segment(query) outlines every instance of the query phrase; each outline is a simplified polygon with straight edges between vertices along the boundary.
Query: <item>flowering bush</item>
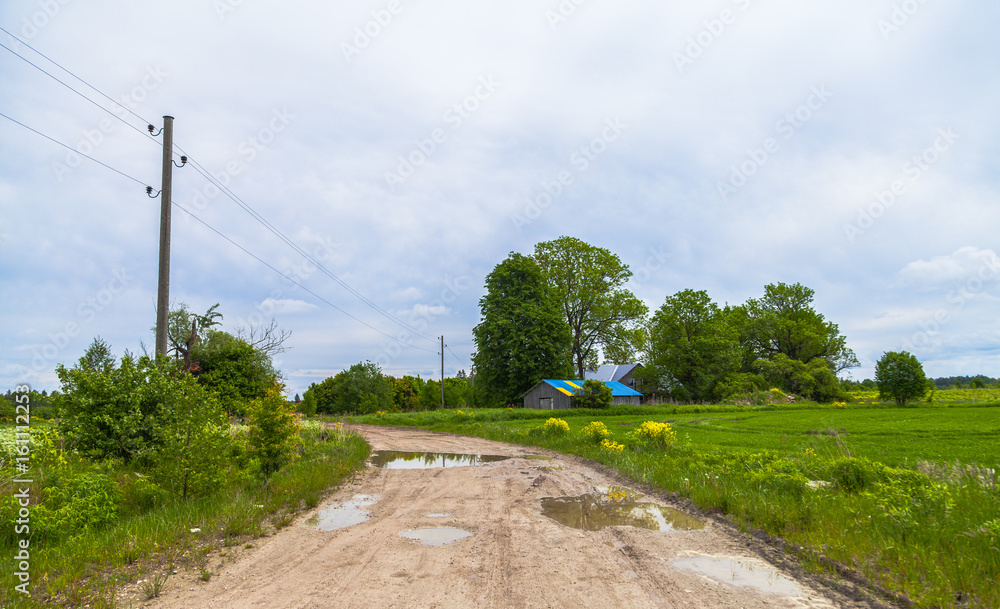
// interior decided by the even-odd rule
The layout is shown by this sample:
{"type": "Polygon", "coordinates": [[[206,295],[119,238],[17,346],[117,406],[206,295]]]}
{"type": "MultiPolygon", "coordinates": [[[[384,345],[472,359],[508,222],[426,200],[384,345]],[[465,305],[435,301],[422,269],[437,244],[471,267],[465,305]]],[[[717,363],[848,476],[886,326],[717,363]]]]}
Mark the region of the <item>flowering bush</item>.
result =
{"type": "Polygon", "coordinates": [[[643,423],[631,433],[631,438],[641,444],[651,444],[663,448],[676,444],[676,434],[668,423],[661,423],[653,421],[647,421],[643,423]]]}
{"type": "Polygon", "coordinates": [[[600,442],[601,448],[606,451],[613,454],[619,454],[623,451],[624,447],[622,444],[605,439],[600,442]]]}
{"type": "Polygon", "coordinates": [[[599,421],[592,422],[583,428],[580,433],[584,438],[588,439],[597,444],[609,437],[611,434],[604,423],[599,421]]]}
{"type": "Polygon", "coordinates": [[[556,418],[550,418],[543,424],[543,430],[546,435],[561,436],[568,434],[570,428],[568,423],[564,420],[556,418]]]}

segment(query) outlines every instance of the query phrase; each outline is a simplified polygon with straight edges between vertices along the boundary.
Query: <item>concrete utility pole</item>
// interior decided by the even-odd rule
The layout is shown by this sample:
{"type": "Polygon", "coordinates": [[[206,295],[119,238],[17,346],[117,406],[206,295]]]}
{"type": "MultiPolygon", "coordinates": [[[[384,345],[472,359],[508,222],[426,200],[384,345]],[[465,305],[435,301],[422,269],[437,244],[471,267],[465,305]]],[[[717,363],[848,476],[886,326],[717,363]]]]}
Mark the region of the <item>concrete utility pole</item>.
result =
{"type": "Polygon", "coordinates": [[[443,335],[440,337],[441,341],[441,408],[443,409],[445,406],[444,376],[444,339],[443,335]]]}
{"type": "Polygon", "coordinates": [[[157,356],[167,356],[168,346],[169,280],[171,224],[171,188],[173,159],[172,150],[173,116],[164,116],[162,173],[159,260],[156,332],[156,350],[157,356]]]}

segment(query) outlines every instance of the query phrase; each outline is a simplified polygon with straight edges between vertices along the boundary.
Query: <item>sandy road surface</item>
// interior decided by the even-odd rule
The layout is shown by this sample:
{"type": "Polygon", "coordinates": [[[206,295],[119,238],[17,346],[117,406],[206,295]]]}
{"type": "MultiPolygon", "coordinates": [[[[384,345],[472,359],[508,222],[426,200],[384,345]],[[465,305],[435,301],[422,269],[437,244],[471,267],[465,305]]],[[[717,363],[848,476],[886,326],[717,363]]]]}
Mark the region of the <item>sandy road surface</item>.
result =
{"type": "MultiPolygon", "coordinates": [[[[794,578],[801,592],[796,595],[770,593],[726,583],[671,565],[672,561],[689,556],[734,557],[775,579],[780,576],[753,551],[752,542],[708,518],[703,530],[662,532],[628,527],[612,527],[593,532],[566,527],[541,514],[541,498],[582,495],[619,482],[577,458],[556,456],[551,460],[527,460],[522,455],[543,452],[475,438],[428,432],[363,426],[355,428],[377,449],[511,455],[511,459],[470,467],[394,471],[370,467],[325,500],[316,511],[358,495],[374,495],[369,521],[335,531],[321,531],[305,522],[309,514],[273,536],[260,540],[237,558],[209,563],[215,574],[209,582],[200,582],[196,573],[181,573],[169,579],[162,597],[143,606],[161,609],[214,607],[223,608],[456,608],[740,608],[751,609],[869,607],[868,603],[852,601],[801,577],[794,578]],[[470,532],[472,536],[434,548],[400,536],[401,531],[430,527],[454,527],[470,532]]],[[[661,499],[646,496],[648,500],[667,505],[661,499]]]]}

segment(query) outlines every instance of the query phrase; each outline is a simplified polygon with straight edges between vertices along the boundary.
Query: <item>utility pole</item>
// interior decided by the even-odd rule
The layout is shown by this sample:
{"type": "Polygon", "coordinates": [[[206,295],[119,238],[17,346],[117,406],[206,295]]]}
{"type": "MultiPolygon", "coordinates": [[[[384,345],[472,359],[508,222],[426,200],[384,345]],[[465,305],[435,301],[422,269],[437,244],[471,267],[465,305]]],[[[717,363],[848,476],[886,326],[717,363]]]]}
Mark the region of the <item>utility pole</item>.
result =
{"type": "MultiPolygon", "coordinates": [[[[167,356],[168,345],[169,281],[171,223],[171,195],[173,156],[173,116],[163,116],[164,124],[161,130],[163,135],[162,184],[160,194],[161,202],[157,304],[156,333],[156,356],[167,356]]],[[[181,156],[181,166],[186,165],[187,157],[181,156]]],[[[153,135],[154,126],[148,125],[148,131],[153,135]]],[[[147,186],[147,194],[151,195],[152,188],[147,186]]]]}
{"type": "Polygon", "coordinates": [[[440,338],[441,342],[441,408],[443,409],[445,406],[444,376],[444,338],[443,334],[440,338]]]}

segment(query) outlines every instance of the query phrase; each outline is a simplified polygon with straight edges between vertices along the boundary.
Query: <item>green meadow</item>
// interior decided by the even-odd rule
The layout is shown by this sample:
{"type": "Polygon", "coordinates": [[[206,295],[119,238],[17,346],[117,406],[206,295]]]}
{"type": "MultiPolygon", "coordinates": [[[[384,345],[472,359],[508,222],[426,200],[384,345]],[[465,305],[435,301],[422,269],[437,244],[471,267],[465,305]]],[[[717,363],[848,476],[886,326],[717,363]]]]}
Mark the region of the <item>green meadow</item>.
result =
{"type": "Polygon", "coordinates": [[[630,478],[688,500],[703,509],[724,514],[741,528],[761,530],[787,541],[804,565],[834,580],[849,571],[870,580],[872,596],[922,607],[1000,607],[1000,492],[994,471],[999,462],[1000,407],[990,407],[990,400],[971,400],[956,391],[953,402],[943,401],[941,390],[934,401],[914,408],[895,408],[857,395],[852,404],[823,405],[815,404],[616,407],[606,410],[533,411],[521,409],[447,410],[413,413],[381,413],[352,419],[361,423],[410,426],[472,435],[545,448],[589,458],[617,469],[630,478]],[[655,435],[649,431],[663,428],[645,422],[669,423],[669,431],[655,435]],[[556,416],[567,424],[545,422],[556,416]]]}

